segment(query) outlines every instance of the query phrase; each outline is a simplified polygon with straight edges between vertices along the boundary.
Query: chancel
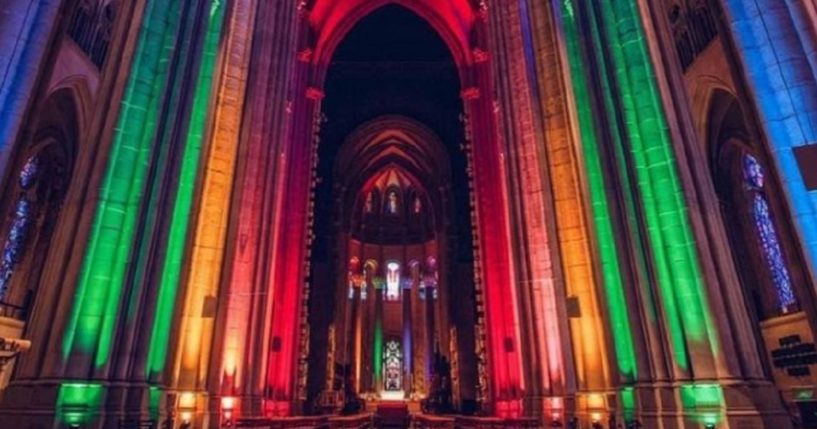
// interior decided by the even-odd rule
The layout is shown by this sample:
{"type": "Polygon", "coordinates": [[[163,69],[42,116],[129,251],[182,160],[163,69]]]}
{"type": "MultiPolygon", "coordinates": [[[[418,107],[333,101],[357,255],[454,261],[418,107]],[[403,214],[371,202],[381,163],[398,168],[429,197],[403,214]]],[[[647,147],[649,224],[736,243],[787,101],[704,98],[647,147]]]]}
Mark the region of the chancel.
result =
{"type": "Polygon", "coordinates": [[[817,428],[817,7],[809,1],[742,0],[0,0],[0,427],[5,428],[585,428],[817,428]]]}

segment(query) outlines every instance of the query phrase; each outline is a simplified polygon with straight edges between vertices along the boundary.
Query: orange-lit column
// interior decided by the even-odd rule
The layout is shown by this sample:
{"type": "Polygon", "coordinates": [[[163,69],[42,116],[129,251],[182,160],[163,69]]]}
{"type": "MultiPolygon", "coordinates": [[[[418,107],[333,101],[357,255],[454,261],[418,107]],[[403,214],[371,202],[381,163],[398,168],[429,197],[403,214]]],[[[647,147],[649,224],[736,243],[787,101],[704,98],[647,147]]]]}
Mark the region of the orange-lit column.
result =
{"type": "Polygon", "coordinates": [[[554,17],[548,3],[538,3],[530,7],[531,41],[534,47],[534,58],[528,58],[536,67],[541,112],[543,116],[544,139],[554,201],[563,272],[568,295],[577,299],[579,315],[569,319],[579,392],[584,393],[604,393],[610,386],[609,375],[600,303],[597,293],[598,287],[594,273],[588,219],[589,208],[585,202],[580,179],[580,150],[572,135],[568,119],[568,101],[565,88],[565,78],[554,27],[554,17]]]}
{"type": "Polygon", "coordinates": [[[231,190],[234,173],[249,64],[252,31],[254,27],[255,3],[250,0],[237,0],[232,8],[228,32],[221,54],[223,62],[215,107],[214,121],[201,188],[201,198],[191,255],[191,265],[187,285],[180,331],[180,346],[175,365],[175,384],[181,390],[201,390],[208,370],[213,329],[214,314],[202,314],[208,297],[214,300],[218,296],[230,204],[231,190]]]}
{"type": "Polygon", "coordinates": [[[525,369],[532,382],[525,389],[533,414],[538,412],[540,408],[553,408],[553,403],[560,404],[567,391],[570,368],[569,331],[563,304],[564,289],[559,277],[555,241],[558,236],[551,233],[555,219],[544,155],[537,132],[538,121],[534,114],[536,107],[533,100],[527,64],[519,59],[526,57],[525,43],[527,34],[524,30],[519,2],[494,4],[491,9],[493,53],[498,100],[497,113],[507,153],[508,184],[516,192],[510,193],[511,203],[519,220],[511,230],[518,243],[516,257],[518,261],[518,292],[522,298],[519,303],[523,330],[531,339],[529,347],[525,349],[525,369]]]}

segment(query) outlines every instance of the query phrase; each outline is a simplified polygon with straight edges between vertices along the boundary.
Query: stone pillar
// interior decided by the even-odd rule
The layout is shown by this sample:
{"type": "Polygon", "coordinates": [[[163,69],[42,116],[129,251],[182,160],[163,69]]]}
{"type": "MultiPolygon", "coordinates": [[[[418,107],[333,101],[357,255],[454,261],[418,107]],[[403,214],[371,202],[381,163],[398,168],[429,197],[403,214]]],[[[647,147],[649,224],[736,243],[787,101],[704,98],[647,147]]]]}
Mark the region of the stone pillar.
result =
{"type": "MultiPolygon", "coordinates": [[[[285,173],[286,159],[284,147],[293,118],[293,75],[296,69],[307,67],[297,55],[299,33],[305,24],[298,16],[295,0],[272,2],[258,2],[250,54],[247,94],[236,166],[233,201],[230,216],[232,227],[227,233],[226,260],[221,299],[225,304],[217,319],[223,326],[224,347],[214,358],[211,374],[211,388],[216,395],[239,396],[238,407],[241,415],[262,415],[266,387],[268,354],[277,344],[268,331],[274,304],[270,286],[270,261],[269,246],[276,241],[280,215],[285,203],[279,192],[285,173]]],[[[235,61],[247,61],[242,56],[235,61]]]]}

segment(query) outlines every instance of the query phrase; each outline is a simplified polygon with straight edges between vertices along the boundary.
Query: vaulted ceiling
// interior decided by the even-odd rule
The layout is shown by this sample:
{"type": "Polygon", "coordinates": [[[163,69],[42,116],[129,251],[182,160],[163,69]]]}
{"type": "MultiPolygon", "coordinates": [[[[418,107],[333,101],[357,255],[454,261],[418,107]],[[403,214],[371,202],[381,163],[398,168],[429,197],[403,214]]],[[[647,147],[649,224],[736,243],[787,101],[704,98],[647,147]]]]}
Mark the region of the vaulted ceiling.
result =
{"type": "Polygon", "coordinates": [[[315,33],[315,57],[317,61],[328,62],[338,44],[358,21],[379,8],[391,4],[397,4],[410,10],[424,19],[439,33],[451,50],[454,57],[461,64],[470,62],[470,39],[477,13],[474,0],[312,0],[307,4],[310,22],[315,33]]]}

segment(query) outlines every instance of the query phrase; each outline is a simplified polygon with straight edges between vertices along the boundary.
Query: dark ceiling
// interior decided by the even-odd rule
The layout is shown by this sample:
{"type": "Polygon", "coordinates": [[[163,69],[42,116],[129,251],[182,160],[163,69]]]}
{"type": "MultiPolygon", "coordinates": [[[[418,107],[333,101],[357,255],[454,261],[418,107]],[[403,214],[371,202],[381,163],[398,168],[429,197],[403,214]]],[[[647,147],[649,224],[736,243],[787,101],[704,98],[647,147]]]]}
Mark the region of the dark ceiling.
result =
{"type": "MultiPolygon", "coordinates": [[[[323,109],[327,122],[322,125],[318,172],[321,180],[316,193],[315,241],[312,255],[319,258],[329,257],[330,240],[326,240],[332,233],[332,182],[336,153],[348,135],[363,123],[383,115],[402,115],[415,119],[432,129],[447,146],[452,165],[452,181],[456,218],[449,221],[458,228],[453,234],[470,237],[470,221],[468,209],[468,191],[464,156],[460,148],[463,134],[459,116],[462,110],[459,78],[456,66],[445,43],[426,21],[401,6],[389,5],[378,10],[361,20],[338,47],[328,71],[323,109]]],[[[471,254],[461,254],[458,258],[470,258],[471,254]]]]}

